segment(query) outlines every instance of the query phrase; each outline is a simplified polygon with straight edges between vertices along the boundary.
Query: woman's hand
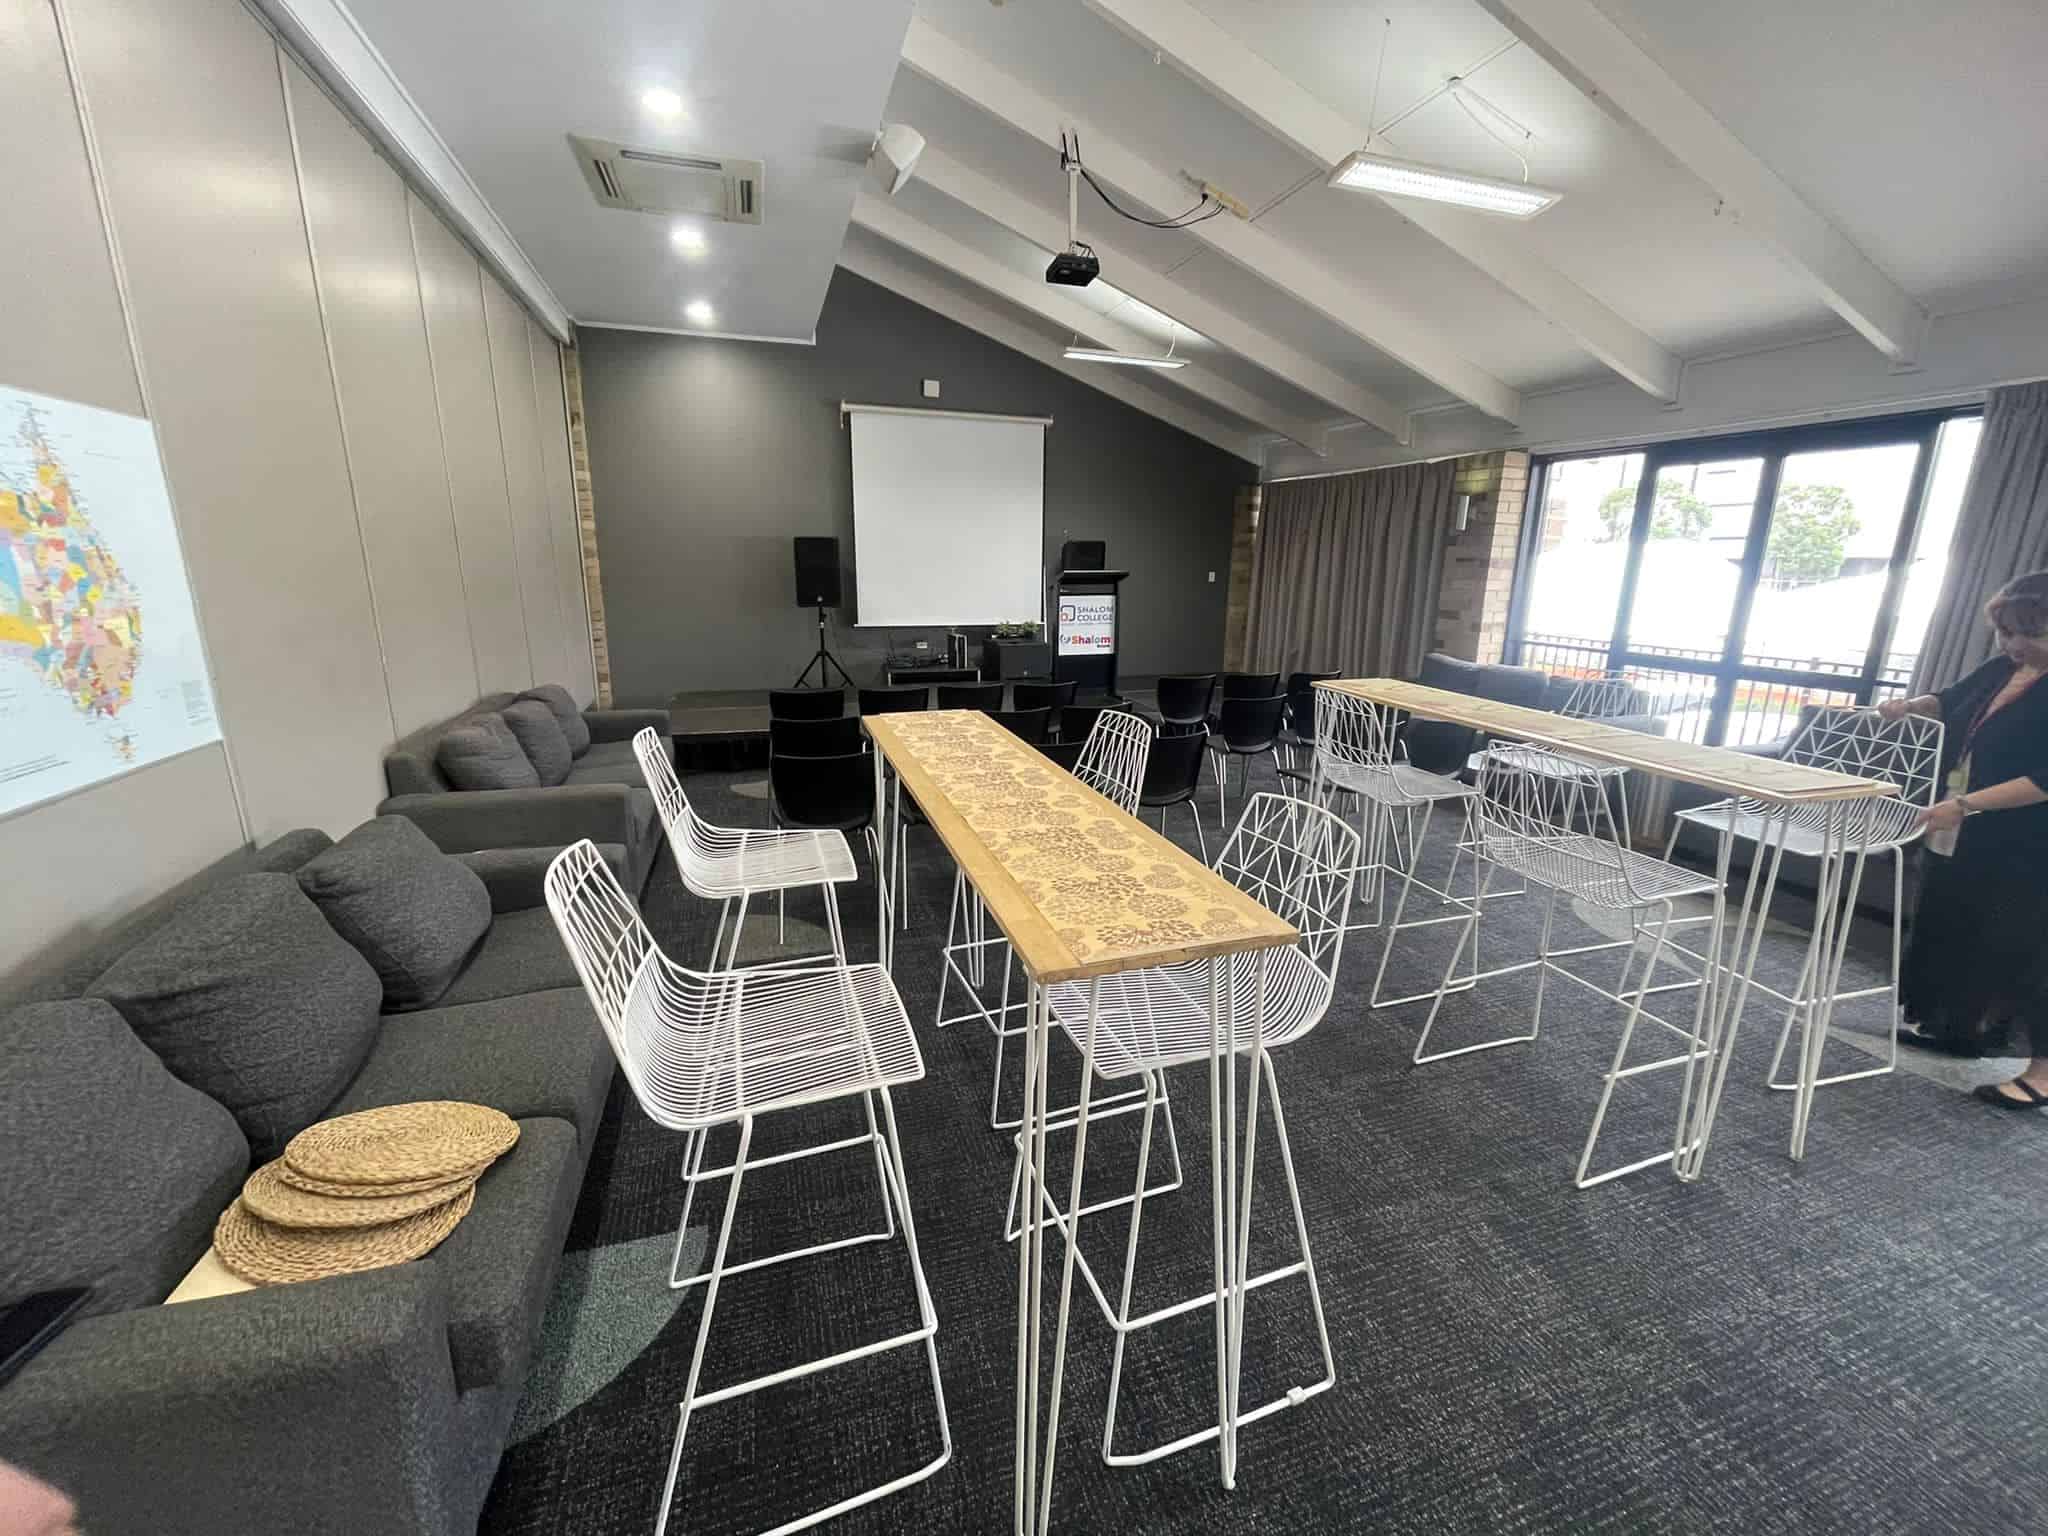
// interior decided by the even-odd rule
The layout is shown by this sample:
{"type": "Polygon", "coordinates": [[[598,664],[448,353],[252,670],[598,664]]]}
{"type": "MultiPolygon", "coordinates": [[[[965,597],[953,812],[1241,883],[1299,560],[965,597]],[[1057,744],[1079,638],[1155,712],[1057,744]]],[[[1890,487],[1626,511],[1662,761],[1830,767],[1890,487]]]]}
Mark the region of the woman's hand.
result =
{"type": "Polygon", "coordinates": [[[1951,798],[1937,803],[1921,812],[1916,823],[1917,829],[1923,832],[1946,831],[1959,828],[1965,818],[1965,810],[1957,799],[1951,798]]]}
{"type": "Polygon", "coordinates": [[[1876,711],[1880,718],[1887,722],[1895,722],[1904,718],[1912,712],[1913,700],[1903,696],[1894,696],[1881,701],[1876,707],[1876,711]]]}

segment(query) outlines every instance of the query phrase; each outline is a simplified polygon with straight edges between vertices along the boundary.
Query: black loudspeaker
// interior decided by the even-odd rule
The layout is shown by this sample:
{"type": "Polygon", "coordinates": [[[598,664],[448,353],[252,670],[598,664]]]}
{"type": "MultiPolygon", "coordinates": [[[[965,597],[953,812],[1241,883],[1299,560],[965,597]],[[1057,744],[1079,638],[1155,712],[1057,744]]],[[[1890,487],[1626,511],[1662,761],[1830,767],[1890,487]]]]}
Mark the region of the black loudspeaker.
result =
{"type": "Polygon", "coordinates": [[[1106,564],[1106,541],[1068,540],[1062,546],[1060,566],[1061,571],[1090,571],[1104,569],[1106,564]]]}
{"type": "Polygon", "coordinates": [[[795,537],[793,543],[797,606],[802,608],[839,607],[842,603],[839,540],[835,537],[795,537]]]}

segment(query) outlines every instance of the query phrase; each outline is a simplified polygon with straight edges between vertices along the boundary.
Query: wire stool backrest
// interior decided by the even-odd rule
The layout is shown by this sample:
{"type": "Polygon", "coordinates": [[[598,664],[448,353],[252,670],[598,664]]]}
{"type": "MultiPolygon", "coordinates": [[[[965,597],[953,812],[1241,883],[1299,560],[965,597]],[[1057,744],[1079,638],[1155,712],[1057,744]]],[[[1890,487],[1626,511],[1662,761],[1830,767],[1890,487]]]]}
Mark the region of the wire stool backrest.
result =
{"type": "Polygon", "coordinates": [[[1155,733],[1148,721],[1128,711],[1108,710],[1095,718],[1073,775],[1130,814],[1137,812],[1144,771],[1155,733]]]}
{"type": "Polygon", "coordinates": [[[1316,789],[1326,782],[1348,789],[1361,789],[1364,780],[1379,776],[1391,786],[1397,746],[1398,713],[1356,696],[1328,688],[1316,688],[1315,693],[1316,789]]]}
{"type": "Polygon", "coordinates": [[[1558,712],[1565,717],[1596,720],[1638,715],[1647,712],[1648,699],[1626,672],[1612,672],[1582,679],[1575,685],[1558,712]]]}
{"type": "Polygon", "coordinates": [[[638,1069],[620,1035],[630,1001],[658,948],[639,912],[594,844],[586,838],[568,847],[551,862],[543,881],[547,905],[603,1028],[623,1066],[638,1069]]]}
{"type": "Polygon", "coordinates": [[[1567,754],[1520,742],[1490,741],[1480,766],[1477,805],[1482,858],[1518,871],[1553,890],[1582,895],[1614,905],[1640,905],[1656,898],[1639,887],[1632,864],[1623,857],[1606,789],[1598,777],[1574,771],[1577,765],[1567,754]]]}
{"type": "Polygon", "coordinates": [[[1943,722],[1913,714],[1889,723],[1867,708],[1827,706],[1817,709],[1786,750],[1787,761],[1894,783],[1907,804],[1931,805],[1937,797],[1945,735],[1943,722]]]}
{"type": "Polygon", "coordinates": [[[669,757],[666,744],[653,726],[643,727],[633,738],[633,749],[649,789],[653,793],[662,825],[672,848],[676,851],[683,880],[696,894],[705,894],[698,886],[711,882],[713,865],[721,853],[728,855],[737,835],[707,823],[697,816],[682,788],[669,757]]]}
{"type": "Polygon", "coordinates": [[[1328,810],[1282,794],[1261,791],[1246,805],[1215,865],[1216,872],[1300,930],[1300,950],[1333,983],[1337,971],[1359,857],[1360,834],[1328,810]]]}

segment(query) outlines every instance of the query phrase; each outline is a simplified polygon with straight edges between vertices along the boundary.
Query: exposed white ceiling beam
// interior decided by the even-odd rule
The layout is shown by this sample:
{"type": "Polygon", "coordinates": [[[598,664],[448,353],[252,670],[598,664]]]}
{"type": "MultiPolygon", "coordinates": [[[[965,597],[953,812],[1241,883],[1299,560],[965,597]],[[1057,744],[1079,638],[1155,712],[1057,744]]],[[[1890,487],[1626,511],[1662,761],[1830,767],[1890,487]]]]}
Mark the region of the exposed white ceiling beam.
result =
{"type": "Polygon", "coordinates": [[[1846,321],[1882,352],[1901,364],[1914,360],[1927,328],[1927,313],[1662,68],[1650,55],[1589,0],[1479,0],[1485,8],[1597,104],[1646,135],[1716,193],[1736,219],[1768,243],[1846,321]]]}
{"type": "Polygon", "coordinates": [[[1094,389],[1252,463],[1261,462],[1261,442],[1147,387],[1141,380],[1113,369],[1071,362],[1063,358],[1060,347],[1014,317],[932,281],[892,255],[849,243],[840,253],[837,265],[1094,389]]]}
{"type": "MultiPolygon", "coordinates": [[[[1410,438],[1408,414],[1400,407],[1244,321],[1237,314],[1197,294],[1104,238],[1091,235],[1091,243],[1113,286],[1300,389],[1406,444],[1410,438]]],[[[917,180],[1050,252],[1064,248],[1067,231],[1064,219],[935,149],[927,148],[917,164],[917,180]]]]}
{"type": "MultiPolygon", "coordinates": [[[[1227,216],[1196,223],[1187,233],[1477,409],[1512,423],[1520,410],[1519,392],[1467,359],[1399,304],[1375,292],[1365,278],[1334,273],[1258,226],[1227,216]]],[[[1048,146],[1057,147],[1061,123],[1080,125],[1080,115],[1030,88],[917,18],[907,32],[903,60],[921,75],[1048,146]]],[[[1091,170],[1155,212],[1169,215],[1187,205],[1190,190],[1182,178],[1151,164],[1099,129],[1087,128],[1081,133],[1091,170]]]]}
{"type": "Polygon", "coordinates": [[[472,245],[559,342],[573,342],[572,318],[341,0],[255,0],[260,10],[314,74],[330,88],[405,172],[409,181],[472,245]]]}
{"type": "MultiPolygon", "coordinates": [[[[1141,354],[1158,352],[1158,344],[1147,336],[1068,296],[1036,275],[1024,274],[983,252],[931,227],[875,193],[864,190],[855,200],[852,222],[1016,305],[1113,349],[1141,354]]],[[[1326,451],[1326,431],[1321,425],[1298,418],[1256,395],[1193,364],[1160,380],[1203,397],[1225,410],[1303,445],[1319,455],[1326,451]]]]}
{"type": "MultiPolygon", "coordinates": [[[[1367,127],[1330,108],[1184,0],[1086,0],[1091,9],[1319,166],[1329,169],[1368,141],[1367,127]]],[[[1480,222],[1486,218],[1414,199],[1385,199],[1400,215],[1506,287],[1627,381],[1662,401],[1677,400],[1681,360],[1558,271],[1519,247],[1503,232],[1480,222]]]]}

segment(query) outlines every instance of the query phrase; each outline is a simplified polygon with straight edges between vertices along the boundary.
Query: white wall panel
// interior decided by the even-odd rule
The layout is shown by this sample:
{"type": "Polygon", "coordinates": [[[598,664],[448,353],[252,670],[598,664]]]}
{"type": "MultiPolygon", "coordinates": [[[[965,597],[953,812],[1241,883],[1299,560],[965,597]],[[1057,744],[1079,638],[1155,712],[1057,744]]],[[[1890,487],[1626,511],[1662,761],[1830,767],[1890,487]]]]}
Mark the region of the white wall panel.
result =
{"type": "Polygon", "coordinates": [[[535,681],[568,684],[569,665],[562,638],[563,627],[543,504],[541,455],[525,314],[493,277],[484,276],[483,289],[490,353],[521,596],[535,681]]]}
{"type": "Polygon", "coordinates": [[[310,238],[347,454],[356,515],[366,554],[394,727],[401,734],[459,712],[480,693],[467,618],[423,317],[404,184],[366,139],[296,64],[286,64],[286,77],[310,238]]]}
{"type": "Polygon", "coordinates": [[[449,484],[452,493],[466,609],[482,691],[521,690],[534,682],[534,659],[529,652],[507,490],[479,267],[475,257],[416,196],[408,195],[449,484]]]}
{"type": "Polygon", "coordinates": [[[97,142],[116,243],[127,276],[142,366],[212,654],[218,700],[251,832],[262,838],[306,823],[342,832],[361,818],[382,792],[381,753],[394,735],[303,223],[275,44],[234,0],[65,0],[87,112],[97,142]]]}

